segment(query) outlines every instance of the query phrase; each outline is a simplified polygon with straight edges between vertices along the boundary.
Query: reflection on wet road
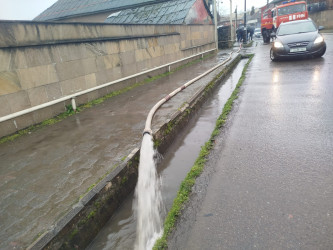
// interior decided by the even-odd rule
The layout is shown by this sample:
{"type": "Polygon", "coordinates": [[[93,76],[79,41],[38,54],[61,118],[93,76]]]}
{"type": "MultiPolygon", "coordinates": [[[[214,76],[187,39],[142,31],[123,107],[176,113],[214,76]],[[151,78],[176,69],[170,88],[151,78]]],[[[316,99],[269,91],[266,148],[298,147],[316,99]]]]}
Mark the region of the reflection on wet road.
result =
{"type": "Polygon", "coordinates": [[[170,242],[169,249],[332,249],[333,243],[332,233],[333,229],[333,98],[333,34],[324,34],[328,48],[323,58],[275,62],[269,60],[269,45],[259,44],[254,50],[256,54],[249,68],[236,111],[232,113],[230,126],[216,141],[216,147],[212,154],[205,171],[196,186],[196,191],[205,193],[202,199],[192,201],[177,227],[176,232],[170,242]],[[205,178],[207,170],[214,172],[209,182],[205,178]],[[198,207],[198,213],[192,212],[198,207]]]}

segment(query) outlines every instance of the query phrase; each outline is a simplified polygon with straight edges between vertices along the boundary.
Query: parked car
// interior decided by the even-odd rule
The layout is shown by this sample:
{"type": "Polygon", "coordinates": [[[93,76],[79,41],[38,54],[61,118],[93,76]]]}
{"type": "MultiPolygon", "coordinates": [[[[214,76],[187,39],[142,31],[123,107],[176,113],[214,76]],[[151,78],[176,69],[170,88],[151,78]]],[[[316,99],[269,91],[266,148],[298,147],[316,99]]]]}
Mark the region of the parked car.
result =
{"type": "Polygon", "coordinates": [[[326,48],[326,44],[323,37],[319,32],[323,27],[317,28],[314,22],[310,19],[294,21],[291,22],[283,23],[278,27],[277,33],[272,35],[275,40],[272,44],[272,47],[270,51],[270,57],[273,61],[284,58],[307,57],[311,56],[314,57],[320,57],[325,54],[326,48]]]}
{"type": "Polygon", "coordinates": [[[254,37],[259,38],[261,38],[262,34],[261,33],[261,28],[255,28],[254,33],[254,37]]]}

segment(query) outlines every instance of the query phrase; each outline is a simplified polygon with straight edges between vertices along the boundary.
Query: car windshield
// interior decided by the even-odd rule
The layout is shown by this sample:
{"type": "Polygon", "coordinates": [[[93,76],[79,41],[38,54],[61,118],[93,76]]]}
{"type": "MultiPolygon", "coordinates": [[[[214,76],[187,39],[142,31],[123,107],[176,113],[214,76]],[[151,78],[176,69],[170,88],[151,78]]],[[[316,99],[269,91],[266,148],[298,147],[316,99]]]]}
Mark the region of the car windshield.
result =
{"type": "Polygon", "coordinates": [[[279,8],[278,9],[278,16],[286,15],[295,13],[300,12],[302,12],[306,10],[305,4],[296,4],[294,5],[287,6],[279,8]]]}
{"type": "Polygon", "coordinates": [[[292,23],[285,25],[281,25],[278,30],[277,33],[277,35],[282,36],[286,35],[302,33],[313,32],[317,30],[313,22],[309,21],[309,22],[292,23]]]}
{"type": "Polygon", "coordinates": [[[256,28],[255,31],[256,32],[261,32],[261,29],[260,28],[256,28]]]}

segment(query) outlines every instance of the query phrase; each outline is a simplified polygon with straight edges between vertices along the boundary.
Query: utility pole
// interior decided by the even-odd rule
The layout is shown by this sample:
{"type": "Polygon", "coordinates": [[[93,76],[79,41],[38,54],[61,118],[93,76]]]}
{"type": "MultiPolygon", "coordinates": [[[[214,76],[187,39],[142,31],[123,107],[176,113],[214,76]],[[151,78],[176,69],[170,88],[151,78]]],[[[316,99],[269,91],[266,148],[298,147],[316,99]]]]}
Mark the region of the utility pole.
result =
{"type": "Polygon", "coordinates": [[[231,35],[230,37],[233,42],[234,40],[234,31],[232,23],[232,0],[230,0],[230,29],[231,35]]]}
{"type": "Polygon", "coordinates": [[[218,41],[217,26],[217,17],[216,0],[213,0],[214,16],[214,22],[215,34],[215,38],[216,50],[218,50],[218,41]]]}
{"type": "Polygon", "coordinates": [[[237,27],[237,6],[236,4],[235,15],[235,27],[237,30],[238,25],[237,27]]]}
{"type": "Polygon", "coordinates": [[[246,23],[246,0],[244,0],[244,42],[242,43],[246,44],[247,42],[247,30],[246,26],[247,28],[246,23]]]}

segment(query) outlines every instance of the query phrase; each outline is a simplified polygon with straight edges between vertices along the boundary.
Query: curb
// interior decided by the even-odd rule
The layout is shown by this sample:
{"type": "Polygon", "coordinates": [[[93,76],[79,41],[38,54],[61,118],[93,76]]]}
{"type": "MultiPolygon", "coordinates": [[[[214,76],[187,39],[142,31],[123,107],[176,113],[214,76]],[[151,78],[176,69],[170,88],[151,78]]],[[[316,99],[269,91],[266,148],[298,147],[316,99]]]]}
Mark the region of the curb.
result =
{"type": "MultiPolygon", "coordinates": [[[[127,157],[123,163],[116,167],[81,199],[52,227],[31,244],[27,249],[31,250],[40,249],[70,249],[85,248],[98,233],[126,197],[128,193],[132,192],[135,188],[138,176],[138,170],[140,150],[136,147],[127,157]]],[[[213,80],[203,87],[193,96],[190,99],[186,105],[172,115],[172,118],[167,121],[159,128],[153,131],[154,142],[159,152],[164,153],[179,131],[185,127],[188,122],[200,108],[202,104],[227,75],[231,73],[233,69],[243,57],[239,54],[232,58],[221,70],[213,80]]]]}

